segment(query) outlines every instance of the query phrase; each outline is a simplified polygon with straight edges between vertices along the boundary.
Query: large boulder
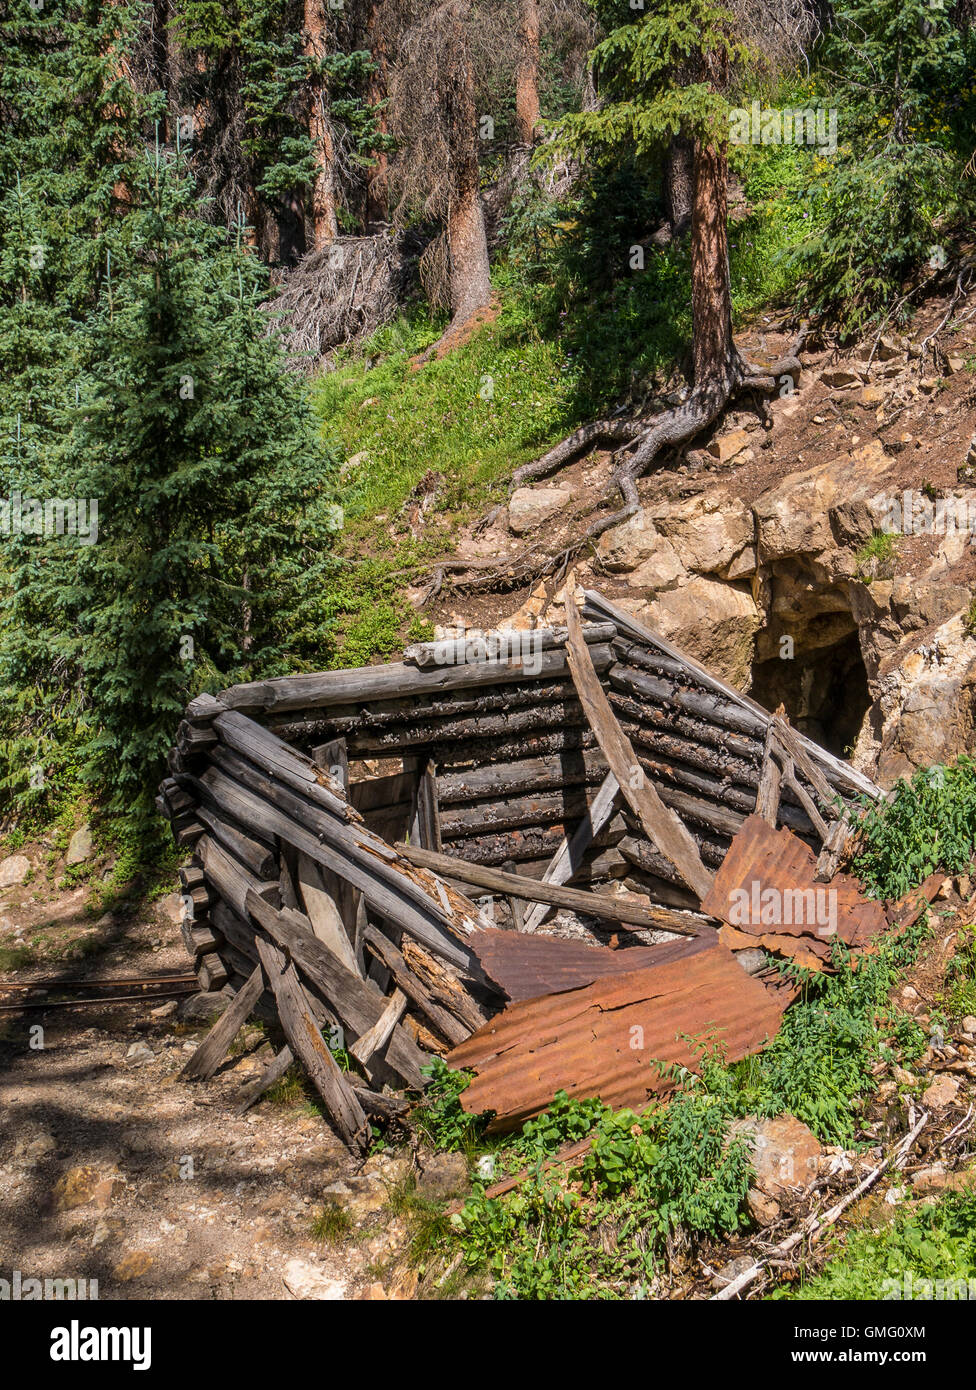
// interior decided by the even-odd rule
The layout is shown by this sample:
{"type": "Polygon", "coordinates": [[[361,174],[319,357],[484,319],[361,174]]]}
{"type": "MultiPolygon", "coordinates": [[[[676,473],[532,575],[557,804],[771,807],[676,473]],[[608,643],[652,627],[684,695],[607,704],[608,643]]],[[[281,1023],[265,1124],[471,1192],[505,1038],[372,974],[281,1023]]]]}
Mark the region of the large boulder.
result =
{"type": "Polygon", "coordinates": [[[697,575],[679,588],[658,593],[644,611],[644,621],[664,638],[673,642],[710,669],[715,674],[744,690],[749,687],[756,637],[762,618],[751,593],[734,585],[697,575]]]}
{"type": "Polygon", "coordinates": [[[709,494],[697,495],[655,519],[658,530],[668,538],[686,569],[704,574],[724,574],[746,547],[753,544],[755,524],[751,509],[740,499],[709,494]]]}
{"type": "Polygon", "coordinates": [[[758,525],[758,549],[760,562],[769,562],[789,556],[815,555],[836,549],[839,540],[849,546],[866,541],[879,525],[881,505],[877,500],[884,479],[893,462],[879,440],[873,440],[850,455],[841,456],[824,465],[789,475],[785,480],[759,497],[753,506],[758,525]]]}
{"type": "Polygon", "coordinates": [[[565,487],[527,487],[518,489],[512,494],[509,504],[509,527],[514,534],[521,535],[533,530],[570,503],[573,496],[572,489],[565,487]]]}

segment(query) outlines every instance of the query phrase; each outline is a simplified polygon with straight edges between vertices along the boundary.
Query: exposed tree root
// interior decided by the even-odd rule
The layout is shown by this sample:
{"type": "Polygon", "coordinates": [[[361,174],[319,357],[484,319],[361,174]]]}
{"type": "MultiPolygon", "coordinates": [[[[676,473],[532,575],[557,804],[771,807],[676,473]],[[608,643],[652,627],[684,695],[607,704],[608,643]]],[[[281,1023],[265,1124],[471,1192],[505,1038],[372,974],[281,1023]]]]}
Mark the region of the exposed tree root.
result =
{"type": "Polygon", "coordinates": [[[517,469],[512,479],[517,485],[552,474],[601,442],[618,443],[617,453],[626,455],[614,471],[608,486],[607,501],[619,492],[624,505],[592,523],[566,549],[555,555],[524,554],[514,563],[507,561],[475,579],[455,581],[455,587],[467,589],[515,588],[553,574],[560,577],[581,549],[633,515],[640,506],[636,482],[667,449],[685,443],[716,422],[734,398],[746,391],[768,394],[776,390],[785,375],[795,380],[800,370],[799,356],[809,329],[805,323],[785,356],[772,364],[757,366],[743,362],[737,354],[726,378],[695,387],[685,402],[651,420],[603,419],[578,429],[538,460],[517,469]]]}

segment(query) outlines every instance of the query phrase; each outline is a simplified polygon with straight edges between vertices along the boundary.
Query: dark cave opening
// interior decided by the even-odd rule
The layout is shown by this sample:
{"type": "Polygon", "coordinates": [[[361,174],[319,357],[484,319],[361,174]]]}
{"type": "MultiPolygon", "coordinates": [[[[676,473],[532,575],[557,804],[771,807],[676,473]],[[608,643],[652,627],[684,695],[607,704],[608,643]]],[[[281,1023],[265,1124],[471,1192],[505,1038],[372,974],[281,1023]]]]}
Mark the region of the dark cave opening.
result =
{"type": "Polygon", "coordinates": [[[788,657],[790,637],[783,640],[784,656],[757,662],[753,665],[751,696],[771,712],[782,703],[793,726],[836,756],[849,757],[871,702],[866,671],[856,630],[834,643],[788,657]]]}

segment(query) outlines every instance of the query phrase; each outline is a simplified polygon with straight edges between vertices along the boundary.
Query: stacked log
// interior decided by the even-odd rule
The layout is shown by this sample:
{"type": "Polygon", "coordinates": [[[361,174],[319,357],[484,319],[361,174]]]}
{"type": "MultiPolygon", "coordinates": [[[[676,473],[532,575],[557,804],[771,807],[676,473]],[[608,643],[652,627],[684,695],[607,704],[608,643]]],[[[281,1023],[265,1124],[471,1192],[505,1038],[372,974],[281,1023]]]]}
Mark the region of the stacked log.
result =
{"type": "MultiPolygon", "coordinates": [[[[287,1042],[241,1102],[251,1105],[297,1056],[313,1080],[336,1127],[353,1149],[365,1147],[370,1116],[387,1118],[397,1109],[383,1086],[420,1087],[429,1052],[455,1046],[483,1023],[499,997],[466,940],[480,913],[461,883],[512,884],[505,896],[518,925],[520,896],[540,904],[583,903],[589,890],[622,878],[651,898],[653,921],[682,931],[679,910],[698,901],[624,796],[620,758],[597,740],[577,693],[561,629],[418,645],[398,664],[256,682],[190,702],[156,804],[191,857],[179,873],[184,907],[183,938],[204,988],[231,991],[234,1012],[187,1069],[191,1076],[211,1075],[229,1046],[228,1029],[255,1012],[282,1024],[287,1042]],[[581,834],[583,849],[572,858],[573,889],[532,895],[527,882],[552,877],[554,866],[581,834]],[[395,771],[364,780],[364,762],[393,757],[395,771]],[[347,1073],[334,1063],[337,1039],[352,1065],[347,1073]]],[[[586,651],[609,710],[664,818],[676,813],[685,842],[705,877],[722,864],[732,839],[756,808],[766,768],[772,717],[615,611],[600,608],[588,628],[573,631],[576,656],[586,651]]],[[[835,793],[848,805],[866,780],[789,731],[782,735],[795,754],[773,815],[815,847],[824,836],[820,810],[835,793]]],[[[534,908],[530,930],[545,910],[534,908]]]]}

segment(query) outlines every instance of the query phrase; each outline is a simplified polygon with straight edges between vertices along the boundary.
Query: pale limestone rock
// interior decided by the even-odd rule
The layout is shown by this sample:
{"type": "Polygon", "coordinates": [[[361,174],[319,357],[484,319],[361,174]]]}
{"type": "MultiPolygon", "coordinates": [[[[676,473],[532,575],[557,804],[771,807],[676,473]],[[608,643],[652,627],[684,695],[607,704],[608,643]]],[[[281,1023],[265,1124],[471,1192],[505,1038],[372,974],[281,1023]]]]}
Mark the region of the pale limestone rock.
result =
{"type": "Polygon", "coordinates": [[[657,527],[670,541],[684,567],[689,570],[707,574],[722,574],[754,539],[755,525],[751,510],[738,498],[701,494],[671,509],[666,516],[657,518],[657,527]]]}
{"type": "Polygon", "coordinates": [[[24,882],[31,868],[30,860],[24,855],[12,855],[0,861],[0,888],[18,886],[24,882]]]}
{"type": "Polygon", "coordinates": [[[597,542],[596,551],[602,565],[611,572],[625,572],[635,569],[654,552],[660,543],[660,536],[657,528],[646,510],[640,509],[623,523],[603,533],[597,542]]]}
{"type": "Polygon", "coordinates": [[[514,534],[521,535],[534,529],[571,502],[573,494],[571,488],[557,487],[527,487],[518,489],[513,493],[509,503],[509,527],[514,534]]]}
{"type": "Polygon", "coordinates": [[[750,679],[756,634],[760,625],[760,614],[752,595],[731,585],[697,575],[679,588],[658,593],[645,611],[647,624],[664,638],[672,641],[709,668],[715,674],[741,689],[747,689],[750,679]]]}

